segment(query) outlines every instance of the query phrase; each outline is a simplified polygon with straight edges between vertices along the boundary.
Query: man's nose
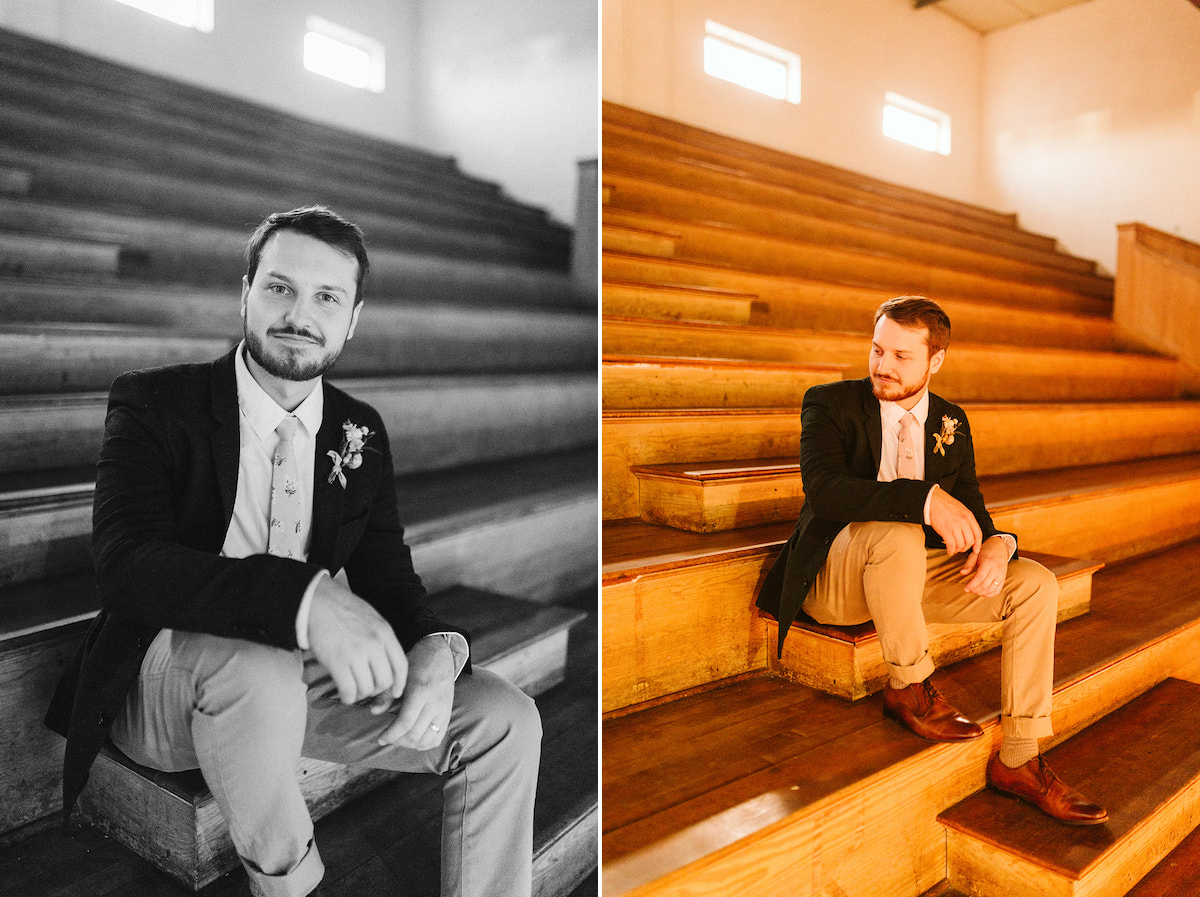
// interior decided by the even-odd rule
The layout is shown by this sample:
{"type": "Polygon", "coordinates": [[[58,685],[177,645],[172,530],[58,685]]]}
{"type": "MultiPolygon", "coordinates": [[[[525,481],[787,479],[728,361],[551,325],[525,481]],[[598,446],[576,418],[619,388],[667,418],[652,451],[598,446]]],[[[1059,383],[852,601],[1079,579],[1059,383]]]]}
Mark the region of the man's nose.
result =
{"type": "Polygon", "coordinates": [[[312,301],[303,296],[297,295],[284,315],[285,322],[299,329],[308,329],[312,319],[312,301]]]}

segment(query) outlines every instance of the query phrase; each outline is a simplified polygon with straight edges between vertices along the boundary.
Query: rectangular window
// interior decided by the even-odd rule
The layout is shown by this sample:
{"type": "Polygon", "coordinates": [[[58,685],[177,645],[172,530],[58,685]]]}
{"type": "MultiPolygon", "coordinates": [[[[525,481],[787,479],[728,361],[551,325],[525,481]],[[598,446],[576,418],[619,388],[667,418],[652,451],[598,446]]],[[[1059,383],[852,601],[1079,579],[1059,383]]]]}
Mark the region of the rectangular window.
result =
{"type": "Polygon", "coordinates": [[[886,102],[883,119],[883,132],[885,136],[919,148],[944,155],[950,155],[950,118],[947,114],[889,91],[885,97],[886,102]]]}
{"type": "Polygon", "coordinates": [[[304,65],[310,71],[352,86],[382,93],[385,85],[384,47],[380,42],[318,17],[308,17],[304,45],[304,65]]]}
{"type": "Polygon", "coordinates": [[[706,36],[704,42],[704,70],[708,74],[775,98],[798,104],[800,100],[800,56],[710,20],[706,24],[706,36]]]}
{"type": "Polygon", "coordinates": [[[186,27],[206,33],[212,32],[214,25],[214,0],[116,0],[121,3],[186,27]]]}

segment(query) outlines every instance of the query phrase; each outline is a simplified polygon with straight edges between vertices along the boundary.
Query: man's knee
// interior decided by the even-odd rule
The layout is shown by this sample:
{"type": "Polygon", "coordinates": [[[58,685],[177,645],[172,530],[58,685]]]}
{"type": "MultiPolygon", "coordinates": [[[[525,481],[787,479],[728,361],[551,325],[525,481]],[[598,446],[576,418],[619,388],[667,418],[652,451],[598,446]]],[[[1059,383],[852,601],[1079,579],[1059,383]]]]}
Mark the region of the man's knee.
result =
{"type": "Polygon", "coordinates": [[[1045,613],[1056,615],[1059,597],[1059,586],[1056,576],[1044,566],[1030,559],[1020,558],[1010,563],[1007,574],[1008,590],[1014,597],[1018,603],[1030,603],[1045,613]]]}
{"type": "Polygon", "coordinates": [[[462,690],[468,706],[464,708],[468,726],[479,749],[502,745],[516,755],[535,758],[539,756],[542,728],[540,714],[535,701],[510,682],[485,670],[477,670],[472,675],[463,679],[469,683],[462,690]]]}
{"type": "Polygon", "coordinates": [[[923,527],[918,524],[882,521],[866,521],[849,524],[847,533],[852,540],[867,545],[873,552],[880,553],[903,552],[919,555],[923,560],[925,551],[925,536],[923,527]]]}

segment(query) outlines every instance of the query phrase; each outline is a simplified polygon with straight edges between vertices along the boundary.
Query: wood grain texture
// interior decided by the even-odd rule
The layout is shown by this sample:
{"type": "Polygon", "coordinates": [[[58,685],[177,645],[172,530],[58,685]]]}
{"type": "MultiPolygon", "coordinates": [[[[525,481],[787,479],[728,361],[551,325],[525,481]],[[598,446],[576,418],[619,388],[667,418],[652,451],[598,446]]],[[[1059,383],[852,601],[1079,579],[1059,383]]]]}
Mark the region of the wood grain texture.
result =
{"type": "Polygon", "coordinates": [[[1148,346],[1181,359],[1193,368],[1200,368],[1200,331],[1195,323],[1200,312],[1200,245],[1141,224],[1118,225],[1117,279],[1113,315],[1119,333],[1136,345],[1148,346]]]}
{"type": "Polygon", "coordinates": [[[764,305],[752,294],[701,288],[686,288],[612,281],[606,281],[602,288],[602,308],[604,314],[661,319],[684,319],[747,324],[751,322],[752,308],[764,305]]]}
{"type": "Polygon", "coordinates": [[[605,356],[602,365],[602,404],[605,409],[773,407],[798,407],[805,391],[811,386],[840,379],[844,369],[839,366],[748,362],[713,359],[605,356]]]}

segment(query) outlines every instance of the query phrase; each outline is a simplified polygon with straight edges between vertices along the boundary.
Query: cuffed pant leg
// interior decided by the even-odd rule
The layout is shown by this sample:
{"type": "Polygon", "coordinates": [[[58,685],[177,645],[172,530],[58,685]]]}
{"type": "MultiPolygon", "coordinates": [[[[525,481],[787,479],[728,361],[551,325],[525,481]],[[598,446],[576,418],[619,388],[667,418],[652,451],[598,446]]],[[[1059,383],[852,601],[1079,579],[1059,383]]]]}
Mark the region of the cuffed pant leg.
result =
{"type": "Polygon", "coordinates": [[[942,553],[937,561],[931,554],[930,577],[925,602],[925,616],[930,623],[975,623],[1003,621],[1001,664],[1001,728],[1004,736],[1022,738],[1041,738],[1052,734],[1053,657],[1059,593],[1059,586],[1053,573],[1034,561],[1022,558],[1009,562],[1003,589],[997,596],[977,596],[964,590],[965,579],[958,574],[966,555],[949,557],[942,553]]]}
{"type": "Polygon", "coordinates": [[[914,524],[878,522],[849,523],[834,540],[825,564],[817,576],[803,606],[804,611],[819,622],[830,625],[857,625],[873,619],[880,641],[882,654],[891,675],[908,684],[922,681],[932,674],[934,665],[929,655],[929,641],[922,604],[927,568],[927,555],[922,527],[914,524]]]}
{"type": "Polygon", "coordinates": [[[166,630],[155,639],[142,665],[141,675],[111,735],[115,744],[135,761],[167,772],[199,767],[229,826],[233,843],[249,874],[252,893],[266,897],[302,897],[313,891],[325,872],[313,840],[312,824],[294,775],[305,733],[306,705],[300,653],[236,639],[166,630]]]}
{"type": "Polygon", "coordinates": [[[445,739],[435,749],[420,751],[377,744],[378,735],[396,718],[393,711],[375,717],[365,706],[340,704],[328,675],[313,658],[305,666],[310,686],[309,727],[303,750],[304,756],[407,772],[431,772],[445,775],[441,875],[443,897],[527,897],[531,893],[533,809],[540,757],[541,721],[535,702],[503,678],[480,668],[456,681],[453,710],[445,739]]]}

